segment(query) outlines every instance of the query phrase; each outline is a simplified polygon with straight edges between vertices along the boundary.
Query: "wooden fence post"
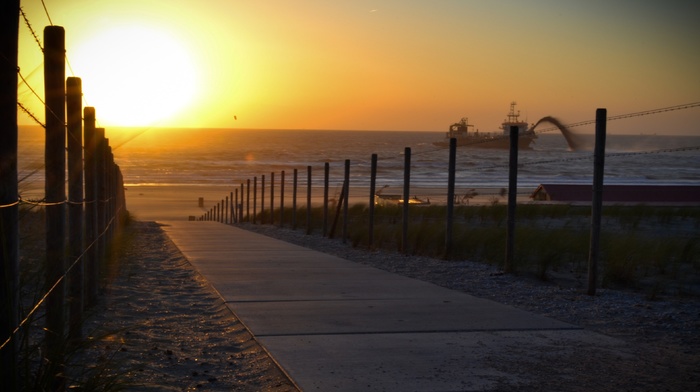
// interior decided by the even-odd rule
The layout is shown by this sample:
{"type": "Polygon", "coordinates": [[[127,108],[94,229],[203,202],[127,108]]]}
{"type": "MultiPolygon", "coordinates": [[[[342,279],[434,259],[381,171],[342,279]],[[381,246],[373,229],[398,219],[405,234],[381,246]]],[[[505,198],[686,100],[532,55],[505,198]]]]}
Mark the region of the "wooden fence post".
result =
{"type": "Polygon", "coordinates": [[[376,190],[376,182],[378,154],[372,154],[371,157],[370,189],[369,194],[369,218],[368,241],[368,248],[371,249],[373,248],[374,231],[375,196],[376,190]]]}
{"type": "Polygon", "coordinates": [[[408,254],[408,229],[410,189],[410,176],[411,154],[411,148],[406,146],[404,156],[404,175],[403,198],[403,208],[402,231],[402,251],[404,254],[408,254]]]}
{"type": "Polygon", "coordinates": [[[254,176],[253,181],[253,223],[257,225],[257,176],[254,176]]]}
{"type": "Polygon", "coordinates": [[[20,0],[11,0],[0,3],[0,58],[8,62],[0,68],[0,142],[0,345],[11,339],[0,351],[0,380],[3,380],[3,387],[10,391],[20,390],[17,374],[17,352],[18,348],[17,339],[12,334],[19,322],[19,220],[18,167],[17,84],[18,37],[20,0]]]}
{"type": "Polygon", "coordinates": [[[101,264],[106,254],[106,237],[104,231],[106,227],[106,211],[104,201],[107,197],[106,192],[105,164],[106,158],[106,152],[105,145],[106,141],[104,128],[95,128],[95,146],[96,154],[95,158],[96,196],[97,222],[97,233],[98,237],[96,246],[98,258],[95,263],[97,270],[95,275],[99,277],[101,264]]]}
{"type": "Polygon", "coordinates": [[[82,335],[83,287],[83,279],[84,261],[82,254],[84,248],[83,239],[83,146],[82,119],[82,96],[81,79],[76,77],[68,77],[66,83],[66,94],[67,129],[68,175],[69,201],[68,208],[69,238],[68,245],[69,263],[73,263],[80,258],[71,271],[68,278],[69,290],[69,335],[71,339],[79,339],[82,335]]]}
{"type": "Polygon", "coordinates": [[[312,205],[311,201],[312,199],[312,166],[308,165],[307,168],[307,206],[306,229],[306,233],[307,235],[311,234],[311,229],[312,225],[311,221],[312,217],[311,211],[312,205]]]}
{"type": "Polygon", "coordinates": [[[120,226],[124,223],[128,215],[126,203],[126,199],[123,175],[119,166],[116,163],[115,166],[117,177],[116,181],[117,185],[116,194],[117,210],[120,226]]]}
{"type": "Polygon", "coordinates": [[[284,210],[285,182],[285,172],[283,169],[280,174],[280,227],[284,227],[284,210]]]}
{"type": "Polygon", "coordinates": [[[297,197],[298,175],[298,169],[294,168],[293,171],[293,181],[292,204],[292,228],[296,230],[297,224],[297,215],[296,217],[297,209],[297,197]]]}
{"type": "Polygon", "coordinates": [[[594,173],[592,189],[591,237],[590,241],[588,267],[588,288],[587,293],[592,296],[596,294],[597,278],[597,269],[600,251],[600,239],[602,215],[603,188],[606,133],[607,109],[599,108],[596,112],[595,147],[594,158],[594,173]]]}
{"type": "Polygon", "coordinates": [[[233,211],[234,221],[235,223],[239,223],[240,221],[238,211],[239,209],[238,204],[239,206],[238,199],[238,188],[235,188],[235,201],[233,211]]]}
{"type": "Polygon", "coordinates": [[[274,172],[271,172],[270,177],[270,224],[274,226],[274,172]]]}
{"type": "Polygon", "coordinates": [[[113,199],[113,172],[112,168],[113,164],[113,157],[111,148],[109,138],[105,138],[105,165],[104,169],[105,183],[105,197],[104,202],[105,214],[105,222],[106,226],[105,229],[107,234],[106,238],[107,246],[105,249],[108,250],[109,245],[113,239],[114,235],[114,229],[112,217],[113,217],[113,207],[112,203],[113,199]]]}
{"type": "Polygon", "coordinates": [[[83,115],[84,117],[84,158],[85,194],[85,240],[90,247],[87,254],[85,263],[86,269],[85,289],[86,297],[86,306],[90,307],[95,305],[98,291],[97,278],[97,268],[96,264],[99,257],[98,230],[98,189],[97,158],[98,154],[97,149],[97,137],[95,111],[94,107],[85,107],[83,115]]]}
{"type": "Polygon", "coordinates": [[[511,272],[514,270],[515,234],[515,220],[517,201],[518,150],[518,146],[519,130],[517,126],[510,126],[510,148],[509,171],[508,205],[507,216],[506,251],[504,272],[511,272]]]}
{"type": "Polygon", "coordinates": [[[445,253],[445,258],[449,260],[452,256],[453,242],[454,199],[455,195],[456,161],[456,138],[452,138],[451,137],[449,147],[448,178],[447,206],[446,215],[445,253]]]}
{"type": "Polygon", "coordinates": [[[261,218],[261,224],[265,224],[265,216],[264,212],[265,208],[265,175],[261,175],[261,203],[261,210],[260,214],[261,218]]]}
{"type": "Polygon", "coordinates": [[[250,216],[250,179],[247,179],[246,186],[246,222],[250,222],[251,221],[250,216]]]}
{"type": "Polygon", "coordinates": [[[47,26],[44,31],[44,63],[46,122],[45,161],[45,199],[47,203],[46,210],[46,291],[53,289],[46,299],[46,331],[47,353],[50,363],[60,364],[64,361],[59,351],[65,335],[64,317],[65,295],[65,284],[62,278],[66,268],[65,261],[65,147],[66,134],[65,127],[65,30],[59,26],[47,26]]]}
{"type": "Polygon", "coordinates": [[[243,212],[244,210],[243,205],[244,207],[244,183],[241,183],[240,188],[240,203],[238,207],[239,211],[239,222],[242,223],[245,221],[243,212]]]}
{"type": "Polygon", "coordinates": [[[344,191],[343,208],[343,223],[342,242],[345,243],[348,237],[348,231],[349,221],[348,217],[349,203],[349,194],[350,186],[349,188],[350,178],[350,160],[346,158],[345,162],[344,179],[344,185],[343,187],[344,191]]]}
{"type": "Polygon", "coordinates": [[[229,223],[229,199],[228,194],[225,198],[224,217],[224,223],[227,224],[229,223]]]}
{"type": "Polygon", "coordinates": [[[324,181],[323,204],[323,236],[326,237],[328,233],[328,220],[329,186],[329,178],[330,166],[329,162],[324,162],[324,181]]]}

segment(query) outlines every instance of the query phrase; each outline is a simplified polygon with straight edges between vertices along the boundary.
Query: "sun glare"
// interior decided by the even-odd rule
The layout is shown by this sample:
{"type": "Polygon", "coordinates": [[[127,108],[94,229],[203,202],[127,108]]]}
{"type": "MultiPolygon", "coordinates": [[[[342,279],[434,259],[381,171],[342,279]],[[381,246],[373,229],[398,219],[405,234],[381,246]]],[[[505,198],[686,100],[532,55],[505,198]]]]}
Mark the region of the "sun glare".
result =
{"type": "Polygon", "coordinates": [[[126,26],[99,33],[87,41],[80,43],[73,49],[69,48],[71,64],[77,76],[82,78],[83,91],[86,105],[95,107],[99,124],[120,126],[177,125],[172,123],[175,115],[179,114],[195,101],[197,93],[197,70],[189,53],[181,44],[165,32],[141,26],[126,26]]]}

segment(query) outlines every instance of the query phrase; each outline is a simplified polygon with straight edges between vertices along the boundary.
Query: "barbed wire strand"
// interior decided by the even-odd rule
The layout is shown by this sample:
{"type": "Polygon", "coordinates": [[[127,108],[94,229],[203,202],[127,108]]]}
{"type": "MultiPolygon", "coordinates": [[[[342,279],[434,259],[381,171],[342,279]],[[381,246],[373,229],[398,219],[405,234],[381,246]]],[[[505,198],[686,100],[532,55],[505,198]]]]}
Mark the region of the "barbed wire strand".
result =
{"type": "Polygon", "coordinates": [[[67,277],[73,269],[84,257],[93,246],[109,231],[111,226],[121,212],[121,207],[108,223],[107,222],[103,231],[96,237],[94,241],[87,246],[83,251],[72,263],[34,306],[13,331],[9,337],[0,345],[0,350],[1,350],[12,341],[19,331],[27,324],[38,309],[46,300],[67,277]]]}
{"type": "Polygon", "coordinates": [[[51,26],[53,26],[53,23],[48,10],[44,1],[45,0],[41,0],[41,2],[48,20],[51,26]]]}
{"type": "Polygon", "coordinates": [[[41,122],[35,115],[20,102],[17,102],[18,107],[26,114],[31,118],[39,125],[43,128],[45,129],[46,125],[41,122]]]}
{"type": "Polygon", "coordinates": [[[32,26],[24,11],[22,7],[20,5],[20,11],[21,15],[24,20],[25,24],[42,52],[44,51],[43,47],[39,38],[32,26]]]}

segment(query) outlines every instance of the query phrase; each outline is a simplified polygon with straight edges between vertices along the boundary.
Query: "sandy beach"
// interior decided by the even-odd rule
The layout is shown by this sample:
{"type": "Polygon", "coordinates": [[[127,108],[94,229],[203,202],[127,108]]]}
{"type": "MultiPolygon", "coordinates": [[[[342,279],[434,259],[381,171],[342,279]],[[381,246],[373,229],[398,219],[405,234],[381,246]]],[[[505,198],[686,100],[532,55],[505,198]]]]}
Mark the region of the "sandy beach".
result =
{"type": "MultiPolygon", "coordinates": [[[[187,185],[139,185],[137,186],[127,186],[126,194],[127,202],[127,208],[135,219],[144,221],[165,220],[187,220],[190,216],[199,217],[213,207],[225,200],[233,191],[235,199],[235,189],[241,189],[230,186],[208,185],[197,186],[187,185]],[[203,198],[203,207],[199,206],[199,198],[203,198]]],[[[455,194],[464,203],[475,205],[497,202],[503,204],[507,202],[507,196],[501,195],[502,189],[478,188],[456,189],[455,194]],[[466,199],[462,197],[467,193],[474,195],[466,199]]],[[[446,204],[446,191],[441,188],[411,188],[410,196],[415,196],[432,204],[446,204]]],[[[369,203],[369,188],[351,187],[349,204],[369,203]]],[[[312,206],[319,206],[323,205],[323,188],[312,188],[312,206]]],[[[258,199],[257,206],[259,211],[263,202],[265,210],[269,209],[270,198],[269,187],[266,191],[265,200],[261,200],[261,190],[258,188],[258,199]]],[[[297,207],[306,206],[307,199],[305,187],[299,187],[297,195],[297,207]]],[[[518,189],[518,203],[529,202],[530,189],[518,189]]],[[[383,189],[381,194],[388,195],[402,195],[403,190],[396,187],[383,189]]],[[[292,208],[292,190],[288,187],[285,191],[285,208],[292,208]]],[[[339,189],[329,189],[329,198],[331,202],[339,198],[339,189]]],[[[280,197],[278,187],[275,191],[275,208],[279,208],[280,197]]],[[[251,186],[251,200],[253,197],[253,191],[251,186]]]]}
{"type": "Polygon", "coordinates": [[[164,234],[156,223],[135,221],[126,230],[131,239],[121,258],[121,264],[111,277],[98,307],[85,326],[86,334],[94,342],[81,360],[96,367],[106,366],[106,374],[117,375],[115,383],[131,391],[183,391],[206,390],[252,391],[292,391],[297,390],[279,368],[226,306],[216,292],[194,269],[164,234]]]}

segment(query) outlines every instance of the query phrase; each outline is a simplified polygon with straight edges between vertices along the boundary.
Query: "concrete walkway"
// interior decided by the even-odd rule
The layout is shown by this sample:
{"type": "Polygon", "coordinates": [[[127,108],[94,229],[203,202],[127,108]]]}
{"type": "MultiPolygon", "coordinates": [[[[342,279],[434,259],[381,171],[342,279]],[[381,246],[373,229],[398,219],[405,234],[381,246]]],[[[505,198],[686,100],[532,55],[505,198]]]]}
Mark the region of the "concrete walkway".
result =
{"type": "Polygon", "coordinates": [[[530,380],[520,372],[510,371],[500,359],[521,355],[532,361],[532,353],[561,352],[567,348],[617,343],[614,339],[587,331],[575,326],[413,279],[400,276],[220,223],[206,222],[173,221],[160,223],[167,234],[184,255],[220,294],[230,308],[303,391],[452,391],[504,389],[527,385],[530,380]]]}

